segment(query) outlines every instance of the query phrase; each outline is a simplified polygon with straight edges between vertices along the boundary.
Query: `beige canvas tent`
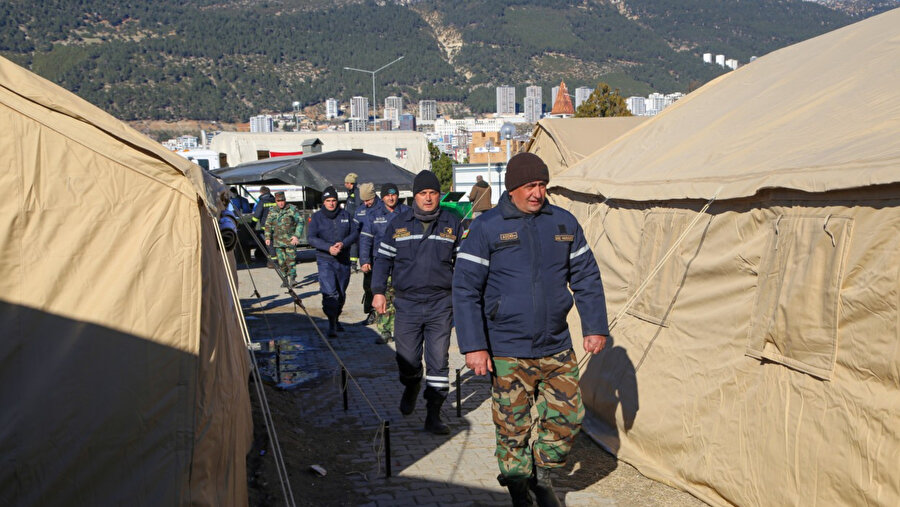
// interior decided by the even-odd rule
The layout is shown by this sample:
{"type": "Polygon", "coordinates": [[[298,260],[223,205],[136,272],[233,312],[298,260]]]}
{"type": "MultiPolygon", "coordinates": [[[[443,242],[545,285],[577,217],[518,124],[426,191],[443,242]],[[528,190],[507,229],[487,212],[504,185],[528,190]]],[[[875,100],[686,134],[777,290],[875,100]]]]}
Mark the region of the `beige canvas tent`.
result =
{"type": "Polygon", "coordinates": [[[216,203],[199,167],[170,152],[72,94],[5,60],[0,58],[0,185],[5,195],[0,201],[0,407],[0,505],[246,505],[245,459],[252,435],[247,384],[249,366],[216,234],[216,203]]]}
{"type": "Polygon", "coordinates": [[[595,439],[646,475],[680,487],[710,503],[720,505],[899,505],[900,497],[900,199],[900,10],[894,10],[761,58],[705,86],[550,181],[557,202],[580,219],[602,270],[610,314],[616,316],[612,347],[590,360],[581,380],[589,413],[584,426],[595,439]]]}
{"type": "Polygon", "coordinates": [[[524,149],[541,157],[548,166],[551,176],[555,176],[623,134],[647,120],[647,117],[634,116],[630,117],[586,118],[544,118],[535,125],[531,137],[524,149]]]}
{"type": "Polygon", "coordinates": [[[414,173],[431,168],[430,155],[426,138],[423,133],[407,131],[347,132],[317,131],[315,132],[283,132],[265,133],[225,132],[214,137],[210,143],[210,149],[225,155],[227,164],[231,166],[268,157],[269,152],[284,152],[293,153],[303,150],[303,143],[318,139],[321,143],[321,152],[344,150],[358,151],[386,158],[392,163],[414,173]]]}

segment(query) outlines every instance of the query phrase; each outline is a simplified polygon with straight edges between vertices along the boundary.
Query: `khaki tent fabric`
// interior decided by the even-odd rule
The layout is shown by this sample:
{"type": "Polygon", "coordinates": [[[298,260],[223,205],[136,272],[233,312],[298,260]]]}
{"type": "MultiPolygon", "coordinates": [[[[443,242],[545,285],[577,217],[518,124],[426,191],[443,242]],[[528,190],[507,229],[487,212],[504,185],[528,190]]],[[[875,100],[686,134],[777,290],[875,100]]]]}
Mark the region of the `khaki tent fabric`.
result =
{"type": "MultiPolygon", "coordinates": [[[[833,91],[823,82],[807,89],[808,97],[793,106],[809,118],[848,118],[846,122],[799,124],[791,143],[777,143],[763,155],[745,146],[762,146],[756,136],[768,139],[769,131],[755,130],[757,111],[730,112],[714,88],[740,88],[742,77],[788,54],[802,63],[798,48],[806,47],[820,67],[847,65],[847,45],[859,50],[851,60],[857,70],[900,59],[900,11],[892,11],[765,57],[673,106],[678,114],[662,113],[551,181],[554,202],[577,216],[601,269],[610,316],[618,315],[609,348],[587,362],[581,381],[587,412],[584,429],[598,442],[648,476],[682,488],[713,505],[900,505],[900,431],[900,215],[900,165],[889,175],[881,169],[900,152],[900,124],[880,115],[900,108],[900,94],[882,85],[898,76],[896,66],[883,66],[884,79],[866,80],[847,70],[842,93],[862,100],[833,103],[818,98],[833,91]],[[775,172],[762,179],[752,169],[762,160],[790,160],[799,150],[807,160],[800,180],[775,172]],[[821,139],[856,138],[861,127],[887,144],[850,155],[851,145],[822,148],[821,139]],[[874,87],[880,95],[874,126],[851,121],[874,87]],[[710,198],[717,188],[734,188],[746,160],[748,178],[743,191],[721,194],[702,215],[706,200],[682,199],[686,194],[710,198]],[[724,115],[733,126],[733,138],[719,138],[706,129],[724,115]],[[698,140],[690,157],[680,157],[682,133],[693,131],[698,140]],[[687,165],[671,165],[667,184],[653,184],[660,168],[677,160],[687,165]],[[824,168],[843,167],[843,172],[819,171],[811,146],[820,148],[824,168]],[[724,157],[734,166],[726,173],[719,162],[724,157]],[[872,41],[869,48],[854,45],[860,40],[872,41]],[[739,130],[745,120],[752,133],[739,130]]],[[[804,64],[782,69],[778,79],[786,90],[796,76],[798,86],[809,87],[804,64]]],[[[744,85],[753,89],[759,81],[752,79],[744,85]]]]}
{"type": "Polygon", "coordinates": [[[216,236],[215,197],[199,167],[171,153],[78,97],[0,58],[0,184],[7,196],[0,201],[0,403],[4,408],[0,417],[0,505],[246,505],[247,497],[244,464],[252,432],[247,385],[249,365],[216,236]]]}
{"type": "Polygon", "coordinates": [[[408,131],[346,132],[316,131],[312,132],[243,133],[227,132],[215,136],[210,143],[210,150],[226,154],[229,167],[246,162],[258,160],[258,151],[294,152],[302,149],[301,145],[304,141],[318,138],[322,143],[322,153],[340,150],[353,150],[386,158],[391,162],[413,173],[431,168],[430,154],[425,136],[421,133],[408,131]]]}
{"type": "Polygon", "coordinates": [[[894,182],[900,162],[900,145],[895,137],[900,124],[900,103],[895,99],[900,85],[900,66],[896,65],[900,38],[900,10],[895,10],[775,52],[728,73],[668,107],[655,120],[644,123],[556,179],[553,184],[583,192],[634,200],[685,198],[731,198],[750,196],[765,188],[787,188],[815,192],[894,182]]]}
{"type": "Polygon", "coordinates": [[[647,117],[634,116],[630,117],[586,118],[546,118],[539,121],[535,126],[530,139],[526,145],[525,150],[541,157],[548,166],[552,178],[626,132],[646,121],[647,117]]]}

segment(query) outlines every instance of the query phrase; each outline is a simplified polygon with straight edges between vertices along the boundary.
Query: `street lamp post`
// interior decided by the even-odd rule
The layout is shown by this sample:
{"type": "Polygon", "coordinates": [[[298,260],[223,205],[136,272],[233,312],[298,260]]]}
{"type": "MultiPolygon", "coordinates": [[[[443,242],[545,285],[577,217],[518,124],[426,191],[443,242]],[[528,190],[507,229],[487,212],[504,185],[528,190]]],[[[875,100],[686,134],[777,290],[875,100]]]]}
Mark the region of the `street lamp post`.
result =
{"type": "Polygon", "coordinates": [[[294,121],[294,131],[298,131],[299,129],[298,122],[298,118],[297,114],[299,110],[300,102],[295,100],[292,104],[294,121]]]}
{"type": "Polygon", "coordinates": [[[511,123],[507,122],[502,125],[500,129],[500,134],[501,138],[505,139],[507,144],[506,149],[507,160],[505,161],[508,163],[511,157],[511,140],[514,135],[516,131],[515,126],[511,123]]]}
{"type": "Polygon", "coordinates": [[[372,89],[373,131],[377,131],[377,108],[375,94],[375,77],[376,73],[397,62],[404,58],[404,56],[400,56],[400,57],[392,61],[373,71],[348,67],[344,67],[344,70],[349,70],[367,73],[371,74],[372,78],[372,89]]]}

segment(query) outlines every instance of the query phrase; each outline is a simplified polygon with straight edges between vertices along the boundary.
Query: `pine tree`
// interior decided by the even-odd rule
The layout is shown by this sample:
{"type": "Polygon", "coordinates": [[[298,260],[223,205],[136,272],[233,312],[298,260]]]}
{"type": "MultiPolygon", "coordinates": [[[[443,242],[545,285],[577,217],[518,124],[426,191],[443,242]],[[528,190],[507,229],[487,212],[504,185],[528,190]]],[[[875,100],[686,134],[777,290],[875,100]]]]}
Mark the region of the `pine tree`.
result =
{"type": "Polygon", "coordinates": [[[625,100],[619,93],[619,89],[612,90],[608,84],[600,82],[588,98],[576,109],[575,118],[598,117],[633,116],[627,108],[625,100]]]}

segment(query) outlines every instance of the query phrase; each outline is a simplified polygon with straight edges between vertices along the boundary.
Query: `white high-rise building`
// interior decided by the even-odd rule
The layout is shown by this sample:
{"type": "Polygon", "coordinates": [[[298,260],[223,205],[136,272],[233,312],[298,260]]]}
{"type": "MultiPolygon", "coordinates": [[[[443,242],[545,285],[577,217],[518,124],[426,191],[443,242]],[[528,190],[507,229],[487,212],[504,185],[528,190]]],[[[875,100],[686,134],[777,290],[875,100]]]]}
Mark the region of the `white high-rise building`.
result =
{"type": "Polygon", "coordinates": [[[707,64],[711,64],[713,62],[711,53],[705,53],[702,55],[703,61],[703,62],[707,64]]]}
{"type": "Polygon", "coordinates": [[[516,111],[516,107],[515,88],[511,86],[500,86],[496,88],[496,99],[497,115],[515,115],[516,111]]]}
{"type": "Polygon", "coordinates": [[[250,118],[250,129],[251,133],[262,132],[274,132],[274,118],[270,115],[258,115],[250,118]]]}
{"type": "Polygon", "coordinates": [[[394,107],[384,107],[384,119],[391,121],[391,129],[394,130],[399,129],[400,113],[398,109],[394,107]]]}
{"type": "Polygon", "coordinates": [[[540,96],[535,96],[526,96],[524,100],[524,113],[525,121],[531,123],[537,123],[540,119],[542,115],[542,101],[540,96]]]}
{"type": "Polygon", "coordinates": [[[437,119],[437,115],[436,100],[420,100],[419,103],[418,121],[429,121],[433,122],[437,119]]]}
{"type": "Polygon", "coordinates": [[[663,110],[665,106],[665,96],[660,93],[653,93],[648,96],[647,103],[647,113],[651,115],[657,114],[663,110]]]}
{"type": "MultiPolygon", "coordinates": [[[[387,108],[393,108],[397,110],[398,114],[402,114],[403,110],[403,101],[402,97],[396,96],[389,96],[385,98],[384,106],[387,110],[387,108]]],[[[387,117],[386,113],[384,117],[387,117]]]]}
{"type": "Polygon", "coordinates": [[[368,120],[369,114],[369,105],[367,97],[355,96],[351,98],[351,109],[350,118],[368,120]]]}
{"type": "Polygon", "coordinates": [[[326,99],[326,119],[333,119],[338,117],[339,113],[339,104],[337,100],[333,98],[326,99]]]}
{"type": "Polygon", "coordinates": [[[575,103],[574,105],[576,109],[586,100],[588,99],[593,91],[591,88],[585,87],[580,87],[575,89],[575,103]]]}
{"type": "Polygon", "coordinates": [[[725,66],[735,71],[738,67],[738,61],[735,59],[729,59],[725,60],[725,66]]]}
{"type": "Polygon", "coordinates": [[[723,54],[717,54],[715,57],[715,63],[720,66],[724,67],[725,65],[725,55],[723,54]]]}
{"type": "Polygon", "coordinates": [[[538,86],[528,86],[526,89],[526,97],[535,97],[542,98],[542,87],[538,86]]]}
{"type": "Polygon", "coordinates": [[[647,100],[645,97],[635,96],[631,96],[626,99],[626,104],[628,109],[633,115],[637,116],[641,116],[646,115],[647,111],[647,100]]]}
{"type": "Polygon", "coordinates": [[[560,88],[559,86],[553,86],[551,90],[551,101],[549,107],[551,111],[554,105],[555,105],[557,96],[560,88]]]}

